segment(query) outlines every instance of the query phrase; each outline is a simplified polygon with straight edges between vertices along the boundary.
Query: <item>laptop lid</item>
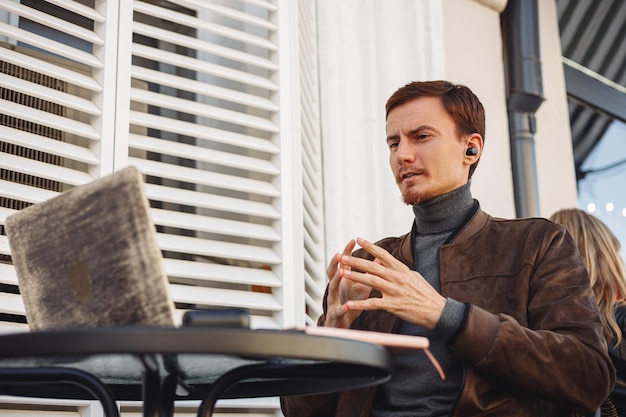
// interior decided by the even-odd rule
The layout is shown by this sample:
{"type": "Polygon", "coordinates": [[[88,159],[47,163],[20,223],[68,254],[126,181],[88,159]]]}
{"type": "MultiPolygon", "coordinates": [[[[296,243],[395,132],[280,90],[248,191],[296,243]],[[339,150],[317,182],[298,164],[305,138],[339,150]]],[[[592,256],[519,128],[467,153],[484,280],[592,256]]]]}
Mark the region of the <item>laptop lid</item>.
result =
{"type": "Polygon", "coordinates": [[[174,305],[169,295],[168,282],[162,266],[162,255],[156,239],[156,231],[149,214],[149,203],[144,193],[143,176],[137,168],[130,166],[82,186],[77,187],[52,199],[33,205],[7,217],[5,227],[30,330],[79,327],[141,325],[174,326],[174,305]]]}

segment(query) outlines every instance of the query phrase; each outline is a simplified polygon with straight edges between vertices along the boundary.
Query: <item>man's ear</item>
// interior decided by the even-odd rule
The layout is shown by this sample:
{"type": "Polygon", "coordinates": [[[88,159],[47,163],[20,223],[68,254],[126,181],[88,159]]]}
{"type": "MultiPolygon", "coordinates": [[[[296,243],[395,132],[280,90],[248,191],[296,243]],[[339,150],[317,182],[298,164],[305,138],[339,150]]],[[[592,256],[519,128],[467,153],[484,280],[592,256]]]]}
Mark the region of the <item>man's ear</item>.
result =
{"type": "Polygon", "coordinates": [[[481,135],[477,133],[473,133],[475,134],[470,135],[467,141],[467,147],[468,151],[466,153],[467,156],[473,156],[471,157],[477,156],[476,160],[481,157],[483,146],[483,139],[481,135]],[[470,151],[471,148],[471,153],[470,151]]]}

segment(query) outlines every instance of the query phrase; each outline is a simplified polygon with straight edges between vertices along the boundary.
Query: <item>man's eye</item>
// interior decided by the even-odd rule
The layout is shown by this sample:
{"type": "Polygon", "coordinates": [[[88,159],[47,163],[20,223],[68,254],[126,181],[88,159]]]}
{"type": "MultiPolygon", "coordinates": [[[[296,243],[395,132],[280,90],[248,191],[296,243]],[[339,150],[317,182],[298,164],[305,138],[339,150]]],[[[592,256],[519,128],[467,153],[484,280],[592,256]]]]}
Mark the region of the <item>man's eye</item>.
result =
{"type": "Polygon", "coordinates": [[[392,143],[388,143],[390,144],[388,145],[390,149],[396,148],[398,145],[398,143],[396,142],[390,142],[392,143]]]}
{"type": "Polygon", "coordinates": [[[421,134],[417,136],[417,138],[418,140],[422,140],[427,138],[431,135],[425,134],[421,134]]]}

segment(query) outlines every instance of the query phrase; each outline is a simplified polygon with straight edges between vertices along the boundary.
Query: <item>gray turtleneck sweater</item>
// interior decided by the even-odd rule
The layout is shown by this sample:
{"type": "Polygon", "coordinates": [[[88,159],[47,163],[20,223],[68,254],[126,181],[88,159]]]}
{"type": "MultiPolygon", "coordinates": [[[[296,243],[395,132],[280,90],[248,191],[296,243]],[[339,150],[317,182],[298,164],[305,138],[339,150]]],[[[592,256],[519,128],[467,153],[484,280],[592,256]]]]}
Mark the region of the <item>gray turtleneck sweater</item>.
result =
{"type": "MultiPolygon", "coordinates": [[[[435,330],[430,330],[404,321],[400,323],[399,334],[426,336],[430,341],[430,350],[441,365],[446,375],[446,380],[441,380],[436,370],[422,351],[407,351],[395,355],[395,371],[391,380],[379,387],[371,415],[373,417],[392,417],[446,416],[450,415],[461,389],[463,374],[463,369],[460,359],[451,352],[447,342],[453,339],[463,324],[466,306],[459,302],[448,298],[445,308],[435,330]]],[[[415,249],[416,269],[437,291],[441,291],[440,280],[439,249],[466,221],[475,210],[477,203],[472,199],[469,183],[462,187],[418,205],[413,206],[416,232],[415,249]]]]}

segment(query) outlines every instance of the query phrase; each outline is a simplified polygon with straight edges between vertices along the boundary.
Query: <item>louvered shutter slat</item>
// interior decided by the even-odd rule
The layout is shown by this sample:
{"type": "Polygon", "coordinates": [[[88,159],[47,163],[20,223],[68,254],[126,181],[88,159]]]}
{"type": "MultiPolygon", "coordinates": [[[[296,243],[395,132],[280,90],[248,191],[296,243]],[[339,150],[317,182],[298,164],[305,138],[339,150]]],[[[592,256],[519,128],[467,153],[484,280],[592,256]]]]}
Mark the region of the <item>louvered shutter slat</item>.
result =
{"type": "Polygon", "coordinates": [[[98,131],[93,126],[73,120],[44,111],[5,100],[0,99],[0,113],[35,123],[62,131],[75,134],[93,140],[99,140],[100,136],[98,131]]]}
{"type": "Polygon", "coordinates": [[[265,174],[275,175],[279,173],[276,167],[268,161],[239,155],[235,155],[196,146],[151,138],[146,136],[142,136],[131,134],[129,138],[129,145],[134,148],[170,155],[223,165],[265,174]]]}
{"type": "Polygon", "coordinates": [[[0,59],[13,64],[60,80],[65,81],[94,92],[101,92],[103,87],[92,78],[73,70],[49,63],[40,59],[16,52],[10,49],[0,47],[0,59]]]}
{"type": "Polygon", "coordinates": [[[175,12],[170,9],[163,8],[140,1],[134,1],[134,7],[135,11],[188,26],[208,31],[229,38],[270,50],[276,50],[277,48],[275,44],[261,37],[252,35],[242,31],[233,29],[220,25],[213,24],[185,14],[175,12]]]}
{"type": "MultiPolygon", "coordinates": [[[[58,195],[58,193],[53,191],[31,186],[3,180],[0,180],[0,196],[21,201],[32,203],[37,203],[54,197],[58,195]]],[[[15,210],[9,210],[12,212],[15,210]]]]}
{"type": "Polygon", "coordinates": [[[278,90],[277,85],[269,79],[261,77],[257,75],[218,65],[198,59],[185,56],[166,51],[137,44],[133,44],[133,54],[142,58],[158,60],[160,62],[182,67],[202,73],[208,74],[238,82],[248,85],[266,89],[269,91],[274,91],[278,90]]]}
{"type": "Polygon", "coordinates": [[[219,305],[229,307],[238,307],[256,309],[275,312],[281,310],[281,305],[272,294],[258,293],[217,288],[204,288],[200,287],[171,284],[170,289],[173,298],[182,303],[197,304],[219,305]]]}
{"type": "Polygon", "coordinates": [[[99,160],[92,150],[68,143],[49,138],[4,126],[0,126],[0,139],[5,142],[45,152],[78,161],[90,164],[98,164],[99,160]]]}
{"type": "Polygon", "coordinates": [[[195,50],[205,52],[228,59],[250,65],[269,70],[277,70],[276,65],[271,60],[263,58],[247,53],[205,42],[197,39],[167,31],[147,25],[135,22],[133,25],[134,32],[139,34],[157,39],[167,41],[179,45],[188,47],[195,50]]]}
{"type": "Polygon", "coordinates": [[[51,28],[61,31],[77,38],[82,39],[97,45],[101,45],[105,42],[93,32],[76,25],[69,22],[41,12],[14,2],[9,1],[1,3],[0,7],[30,20],[51,28]]]}
{"type": "Polygon", "coordinates": [[[98,116],[102,112],[91,101],[55,90],[44,86],[0,73],[0,87],[2,87],[26,94],[35,96],[40,99],[55,103],[94,115],[98,116]]]}
{"type": "Polygon", "coordinates": [[[3,255],[10,255],[10,251],[9,246],[8,239],[5,235],[0,235],[0,254],[3,255]]]}
{"type": "Polygon", "coordinates": [[[274,133],[278,131],[277,126],[269,120],[256,116],[242,113],[209,105],[169,96],[168,95],[167,100],[160,94],[138,89],[131,89],[131,99],[135,101],[151,105],[158,105],[163,106],[169,109],[178,111],[216,119],[274,133]]]}
{"type": "Polygon", "coordinates": [[[24,315],[24,305],[22,300],[19,294],[4,293],[0,292],[0,313],[16,315],[24,315]]]}
{"type": "Polygon", "coordinates": [[[197,207],[213,209],[248,215],[253,215],[270,219],[279,219],[280,215],[273,206],[253,201],[249,201],[233,198],[187,190],[167,187],[150,184],[146,184],[146,192],[149,198],[155,200],[186,205],[191,206],[196,205],[197,207]]]}
{"type": "MultiPolygon", "coordinates": [[[[0,263],[0,283],[4,284],[13,285],[18,285],[17,275],[14,266],[9,264],[0,263]]],[[[1,212],[0,216],[2,216],[1,212]]]]}
{"type": "Polygon", "coordinates": [[[321,233],[321,229],[323,225],[321,209],[322,206],[321,201],[313,202],[309,197],[310,193],[306,192],[304,195],[304,199],[306,203],[311,203],[304,209],[304,223],[305,229],[311,229],[311,237],[317,241],[321,241],[323,237],[321,233]]]}
{"type": "Polygon", "coordinates": [[[281,260],[274,251],[268,248],[220,241],[216,241],[183,236],[168,235],[159,233],[157,236],[159,243],[162,249],[177,252],[216,257],[228,259],[236,259],[270,265],[275,265],[279,264],[281,260]]]}
{"type": "MultiPolygon", "coordinates": [[[[319,231],[320,227],[318,226],[312,226],[305,222],[304,233],[304,244],[308,252],[307,256],[313,258],[321,261],[322,257],[318,250],[318,242],[320,242],[322,237],[319,231]]],[[[324,265],[321,269],[325,269],[324,265]]]]}
{"type": "Polygon", "coordinates": [[[241,222],[225,219],[216,219],[209,217],[185,213],[176,213],[166,210],[152,209],[152,218],[156,224],[161,225],[175,227],[202,232],[209,232],[262,240],[272,242],[280,241],[280,236],[270,226],[257,225],[246,222],[241,222]]]}
{"type": "Polygon", "coordinates": [[[245,3],[253,5],[260,7],[269,11],[277,11],[278,9],[277,5],[271,1],[265,0],[241,0],[245,3]]]}
{"type": "Polygon", "coordinates": [[[311,297],[309,293],[308,292],[305,296],[305,300],[307,307],[311,310],[309,314],[313,317],[317,317],[321,316],[322,312],[323,312],[319,305],[314,298],[311,297]]]}
{"type": "Polygon", "coordinates": [[[56,5],[62,8],[94,21],[97,22],[105,22],[105,17],[103,16],[94,9],[72,0],[45,0],[48,2],[56,5]]]}
{"type": "Polygon", "coordinates": [[[255,268],[248,268],[229,265],[172,259],[164,259],[163,263],[165,271],[169,276],[193,279],[199,281],[217,281],[243,285],[259,285],[269,287],[281,287],[281,281],[273,271],[265,269],[255,268]]]}
{"type": "Polygon", "coordinates": [[[142,172],[152,175],[182,181],[207,185],[249,193],[275,197],[279,196],[278,190],[272,185],[266,182],[245,178],[205,171],[206,172],[200,172],[196,169],[134,158],[129,158],[129,162],[133,165],[139,167],[142,172]]]}
{"type": "Polygon", "coordinates": [[[144,68],[133,66],[132,69],[133,77],[145,81],[157,83],[171,87],[185,90],[237,103],[247,106],[258,108],[262,110],[274,111],[278,111],[278,106],[270,100],[250,94],[243,93],[230,89],[214,86],[210,89],[207,89],[206,84],[186,78],[144,68]]]}
{"type": "Polygon", "coordinates": [[[131,111],[130,116],[130,120],[132,124],[189,136],[194,136],[198,139],[209,140],[215,142],[232,145],[273,154],[277,154],[280,150],[271,141],[251,136],[204,126],[202,129],[198,129],[198,125],[193,123],[161,117],[135,111],[131,111]]]}
{"type": "MultiPolygon", "coordinates": [[[[303,175],[303,182],[305,187],[305,191],[303,193],[303,198],[305,203],[305,207],[311,206],[315,207],[317,202],[312,199],[318,196],[315,192],[317,187],[310,175],[311,174],[307,172],[307,173],[303,175]]],[[[309,209],[310,214],[312,210],[309,209]]]]}
{"type": "MultiPolygon", "coordinates": [[[[28,325],[24,323],[8,322],[4,322],[0,328],[0,334],[6,334],[16,332],[24,332],[29,330],[28,325]]],[[[28,416],[37,417],[41,417],[41,411],[32,411],[31,414],[23,414],[18,417],[30,417],[28,416]]],[[[23,400],[27,401],[32,405],[33,399],[29,398],[23,400]]],[[[13,403],[15,397],[10,397],[11,403],[13,403]]],[[[53,399],[48,401],[54,401],[53,399]]],[[[7,401],[6,399],[2,401],[7,401]]],[[[76,417],[75,415],[71,417],[76,417]]]]}
{"type": "Polygon", "coordinates": [[[10,169],[19,172],[44,178],[50,179],[75,186],[85,184],[94,180],[90,175],[79,171],[26,158],[6,154],[2,156],[4,168],[10,169]]]}
{"type": "MultiPolygon", "coordinates": [[[[4,207],[0,207],[0,224],[4,224],[5,221],[8,216],[18,211],[4,207]]],[[[0,180],[0,186],[2,186],[3,182],[8,184],[12,184],[11,183],[4,181],[0,180]]],[[[0,271],[3,271],[2,267],[3,263],[0,262],[0,271]]],[[[4,193],[0,193],[0,196],[4,196],[4,193]]],[[[7,193],[8,196],[12,193],[7,193]]],[[[0,279],[2,279],[1,276],[0,279]]]]}
{"type": "MultiPolygon", "coordinates": [[[[211,12],[230,18],[234,20],[263,28],[271,31],[275,31],[278,29],[276,25],[271,22],[271,20],[258,17],[245,13],[226,7],[221,6],[213,3],[209,3],[203,0],[180,0],[179,3],[183,5],[187,5],[194,8],[211,12]]],[[[266,8],[272,11],[276,11],[277,9],[268,4],[264,6],[266,8]]]]}
{"type": "MultiPolygon", "coordinates": [[[[317,300],[324,295],[324,289],[320,287],[316,279],[307,273],[305,273],[305,284],[308,290],[307,293],[315,299],[317,300]]],[[[321,307],[321,303],[317,303],[319,309],[321,307]]],[[[321,315],[321,309],[320,312],[321,315]]]]}
{"type": "Polygon", "coordinates": [[[0,34],[17,40],[33,46],[53,53],[71,60],[79,62],[94,68],[102,68],[103,64],[95,56],[64,44],[32,33],[1,22],[0,23],[0,34]]]}

